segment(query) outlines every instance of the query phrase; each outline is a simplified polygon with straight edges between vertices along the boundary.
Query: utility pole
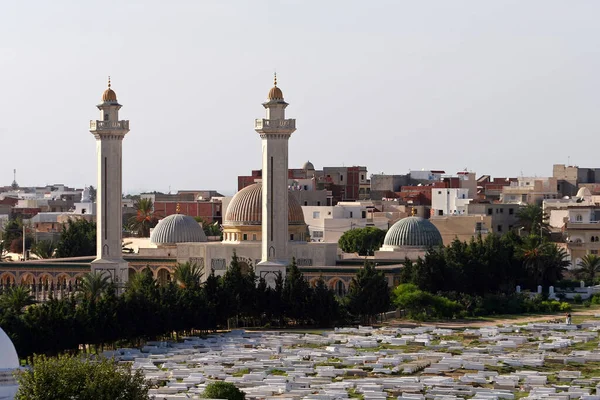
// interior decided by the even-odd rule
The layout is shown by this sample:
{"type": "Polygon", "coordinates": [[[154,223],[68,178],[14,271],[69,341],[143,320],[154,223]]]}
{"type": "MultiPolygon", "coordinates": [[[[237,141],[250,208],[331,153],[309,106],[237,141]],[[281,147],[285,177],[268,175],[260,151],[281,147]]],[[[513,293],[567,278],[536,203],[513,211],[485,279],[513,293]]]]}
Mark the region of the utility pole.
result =
{"type": "Polygon", "coordinates": [[[23,232],[22,236],[23,248],[23,261],[26,261],[26,228],[24,222],[23,224],[23,232]]]}

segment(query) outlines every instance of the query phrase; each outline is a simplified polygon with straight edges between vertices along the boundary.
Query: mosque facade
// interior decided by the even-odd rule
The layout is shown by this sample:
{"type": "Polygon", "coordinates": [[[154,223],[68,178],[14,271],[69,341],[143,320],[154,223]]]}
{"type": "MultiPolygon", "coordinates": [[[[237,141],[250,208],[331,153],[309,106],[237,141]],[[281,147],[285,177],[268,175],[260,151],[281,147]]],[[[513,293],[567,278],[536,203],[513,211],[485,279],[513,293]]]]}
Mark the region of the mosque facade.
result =
{"type": "MultiPolygon", "coordinates": [[[[295,119],[286,119],[285,111],[288,106],[276,81],[263,105],[266,111],[266,117],[255,120],[254,127],[262,140],[262,181],[244,187],[233,197],[225,211],[223,225],[223,241],[209,242],[201,227],[192,217],[177,213],[162,219],[151,233],[150,246],[140,248],[137,254],[123,254],[121,247],[122,140],[129,131],[129,121],[117,119],[121,107],[110,85],[102,96],[102,102],[97,106],[100,111],[100,120],[90,121],[90,131],[96,137],[98,162],[97,222],[97,256],[71,259],[32,260],[27,262],[0,262],[0,286],[16,284],[30,285],[35,297],[44,300],[51,292],[56,297],[73,290],[79,277],[90,271],[106,271],[115,282],[124,284],[131,275],[148,269],[160,283],[169,282],[177,263],[192,262],[201,267],[204,280],[213,272],[217,275],[224,275],[235,253],[243,269],[252,268],[273,287],[277,274],[285,275],[286,267],[293,258],[307,280],[313,285],[321,277],[327,285],[341,295],[346,292],[352,279],[364,263],[363,259],[343,260],[336,243],[311,242],[301,206],[294,196],[289,195],[288,168],[288,142],[296,127],[295,119]]],[[[407,257],[413,259],[425,254],[426,250],[442,244],[440,232],[427,220],[413,216],[399,221],[388,230],[384,244],[372,260],[385,275],[390,286],[397,285],[402,264],[407,257]]]]}

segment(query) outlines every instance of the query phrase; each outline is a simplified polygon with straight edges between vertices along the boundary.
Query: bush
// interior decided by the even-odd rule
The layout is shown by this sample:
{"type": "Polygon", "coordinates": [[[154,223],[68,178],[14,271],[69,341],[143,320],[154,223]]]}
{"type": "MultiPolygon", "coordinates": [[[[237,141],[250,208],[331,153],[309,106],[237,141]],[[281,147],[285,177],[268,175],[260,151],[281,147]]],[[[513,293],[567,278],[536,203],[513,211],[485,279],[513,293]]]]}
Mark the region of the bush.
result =
{"type": "Polygon", "coordinates": [[[402,284],[395,288],[393,293],[394,303],[397,307],[406,311],[408,317],[414,319],[423,320],[429,318],[441,318],[448,319],[453,318],[461,314],[463,307],[456,301],[418,289],[416,285],[412,284],[402,284]]]}
{"type": "Polygon", "coordinates": [[[597,293],[593,295],[590,300],[591,300],[591,304],[595,304],[596,305],[600,304],[600,293],[597,293]]]}
{"type": "Polygon", "coordinates": [[[145,381],[144,376],[141,370],[132,373],[130,366],[124,367],[118,366],[114,360],[100,358],[95,360],[67,355],[63,355],[58,357],[34,356],[31,369],[17,374],[19,388],[15,400],[77,399],[84,400],[149,400],[148,392],[149,388],[145,381]]]}
{"type": "Polygon", "coordinates": [[[582,302],[582,296],[580,294],[576,294],[573,298],[573,302],[576,304],[581,304],[582,302]]]}
{"type": "Polygon", "coordinates": [[[220,381],[218,382],[212,382],[207,385],[203,394],[203,398],[215,399],[238,400],[245,400],[245,393],[240,390],[233,384],[229,382],[224,382],[220,381]]]}
{"type": "Polygon", "coordinates": [[[587,300],[583,302],[583,306],[587,308],[591,307],[591,301],[589,300],[587,300]]]}

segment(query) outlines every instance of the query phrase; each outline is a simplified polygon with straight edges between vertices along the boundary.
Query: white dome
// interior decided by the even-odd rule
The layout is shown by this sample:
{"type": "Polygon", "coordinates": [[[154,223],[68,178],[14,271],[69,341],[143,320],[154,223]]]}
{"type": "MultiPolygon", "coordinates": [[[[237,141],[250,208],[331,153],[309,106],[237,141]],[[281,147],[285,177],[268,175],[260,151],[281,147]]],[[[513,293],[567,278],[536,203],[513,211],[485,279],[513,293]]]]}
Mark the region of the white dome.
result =
{"type": "Polygon", "coordinates": [[[7,369],[17,369],[20,365],[18,356],[15,348],[12,342],[6,333],[0,328],[0,370],[7,369]]]}
{"type": "Polygon", "coordinates": [[[0,399],[13,399],[18,389],[18,384],[13,375],[15,370],[19,369],[19,359],[15,348],[12,342],[5,332],[0,327],[0,399]]]}
{"type": "Polygon", "coordinates": [[[150,238],[151,243],[158,244],[171,244],[189,242],[206,242],[207,240],[206,236],[200,224],[193,218],[189,216],[181,214],[174,214],[161,219],[152,232],[150,238]]]}

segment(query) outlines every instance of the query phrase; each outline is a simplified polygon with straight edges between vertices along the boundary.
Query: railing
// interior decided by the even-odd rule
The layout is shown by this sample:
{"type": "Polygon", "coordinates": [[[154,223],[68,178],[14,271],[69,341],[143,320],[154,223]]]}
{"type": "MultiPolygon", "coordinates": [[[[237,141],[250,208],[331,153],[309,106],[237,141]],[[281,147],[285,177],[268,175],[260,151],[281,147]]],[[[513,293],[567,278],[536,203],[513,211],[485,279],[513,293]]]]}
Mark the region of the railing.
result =
{"type": "Polygon", "coordinates": [[[90,130],[113,129],[124,129],[129,130],[129,120],[115,121],[107,121],[91,120],[90,123],[90,130]]]}
{"type": "Polygon", "coordinates": [[[295,129],[295,119],[276,120],[262,119],[255,119],[255,129],[276,129],[280,128],[287,129],[295,129]]]}

